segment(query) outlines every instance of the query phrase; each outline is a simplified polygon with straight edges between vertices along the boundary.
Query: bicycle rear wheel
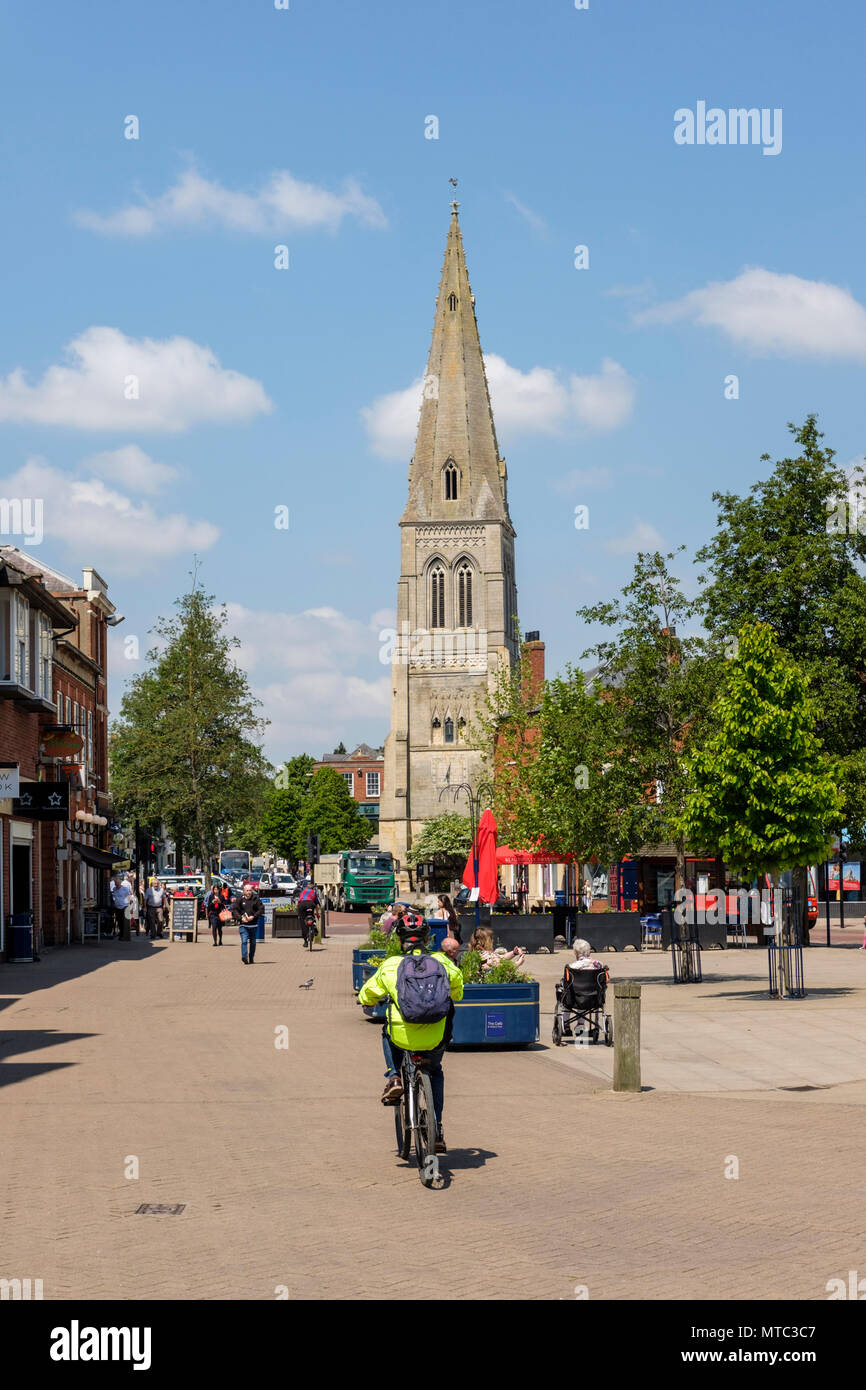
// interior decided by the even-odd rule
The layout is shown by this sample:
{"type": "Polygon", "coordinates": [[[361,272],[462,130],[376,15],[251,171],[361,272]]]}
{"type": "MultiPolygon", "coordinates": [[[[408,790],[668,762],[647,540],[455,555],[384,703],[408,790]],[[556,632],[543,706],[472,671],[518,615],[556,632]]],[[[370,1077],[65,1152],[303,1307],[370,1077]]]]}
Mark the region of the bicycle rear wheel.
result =
{"type": "Polygon", "coordinates": [[[399,1103],[394,1109],[395,1126],[398,1156],[404,1161],[408,1160],[411,1144],[411,1132],[409,1127],[407,1110],[408,1100],[408,1092],[405,1088],[399,1103]]]}
{"type": "Polygon", "coordinates": [[[435,1156],[435,1147],[437,1132],[431,1078],[425,1071],[417,1070],[414,1078],[415,1110],[414,1144],[416,1157],[422,1181],[426,1184],[430,1181],[427,1162],[428,1156],[435,1156]]]}

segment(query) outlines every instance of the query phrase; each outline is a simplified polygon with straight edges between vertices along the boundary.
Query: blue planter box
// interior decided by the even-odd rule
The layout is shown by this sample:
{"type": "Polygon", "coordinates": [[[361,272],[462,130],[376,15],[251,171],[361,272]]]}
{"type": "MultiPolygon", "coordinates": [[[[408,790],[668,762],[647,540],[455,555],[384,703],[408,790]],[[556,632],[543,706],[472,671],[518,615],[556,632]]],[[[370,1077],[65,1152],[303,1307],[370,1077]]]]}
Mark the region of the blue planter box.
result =
{"type": "Polygon", "coordinates": [[[473,1046],[502,1044],[525,1045],[536,1042],[539,1036],[539,981],[528,981],[524,983],[497,985],[476,984],[465,986],[463,999],[455,1005],[452,1044],[473,1046]]]}
{"type": "MultiPolygon", "coordinates": [[[[353,963],[353,980],[356,969],[359,973],[359,982],[356,989],[360,989],[363,984],[374,975],[377,967],[372,966],[367,959],[353,963]]],[[[364,1014],[364,1018],[371,1019],[383,1020],[386,1018],[388,999],[372,1007],[372,1012],[364,1014]]],[[[382,955],[381,951],[355,949],[357,950],[352,954],[363,956],[368,958],[382,955]]]]}
{"type": "Polygon", "coordinates": [[[352,989],[357,993],[363,985],[364,981],[372,975],[373,971],[364,969],[365,963],[371,958],[384,956],[384,949],[354,948],[352,955],[352,989]]]}

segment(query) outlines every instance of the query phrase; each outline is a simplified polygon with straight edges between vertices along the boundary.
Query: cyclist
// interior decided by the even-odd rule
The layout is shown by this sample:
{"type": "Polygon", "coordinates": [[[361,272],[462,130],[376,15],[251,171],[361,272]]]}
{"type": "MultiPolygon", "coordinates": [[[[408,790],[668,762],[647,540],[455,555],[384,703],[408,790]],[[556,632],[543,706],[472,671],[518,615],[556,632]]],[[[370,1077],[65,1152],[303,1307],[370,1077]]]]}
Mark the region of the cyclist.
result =
{"type": "MultiPolygon", "coordinates": [[[[427,952],[428,927],[423,921],[411,924],[400,920],[393,929],[401,944],[402,954],[387,956],[373,977],[365,983],[358,996],[361,1005],[372,1006],[388,998],[388,1014],[382,1033],[383,1050],[386,1064],[386,1080],[381,1102],[386,1105],[398,1105],[403,1093],[401,1070],[404,1051],[423,1053],[427,1056],[427,1069],[431,1077],[437,1132],[436,1153],[447,1153],[442,1125],[444,1098],[444,1075],[442,1065],[449,1015],[431,1023],[413,1023],[404,1021],[398,1006],[397,976],[405,955],[427,952]]],[[[463,997],[463,973],[441,952],[432,952],[432,959],[441,963],[448,976],[452,1005],[463,997]]]]}
{"type": "Polygon", "coordinates": [[[298,901],[304,944],[307,945],[311,931],[315,934],[317,921],[319,914],[318,898],[314,886],[308,883],[300,892],[298,901]]]}

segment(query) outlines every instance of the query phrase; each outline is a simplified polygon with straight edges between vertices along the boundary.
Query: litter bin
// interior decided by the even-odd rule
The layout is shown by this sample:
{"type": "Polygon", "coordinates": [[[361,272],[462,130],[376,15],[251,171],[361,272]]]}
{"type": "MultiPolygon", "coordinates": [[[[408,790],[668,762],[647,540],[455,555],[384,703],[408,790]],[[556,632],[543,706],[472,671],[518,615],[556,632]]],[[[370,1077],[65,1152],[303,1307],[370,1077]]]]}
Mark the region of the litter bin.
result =
{"type": "Polygon", "coordinates": [[[428,944],[431,951],[441,951],[442,943],[450,933],[449,923],[440,919],[426,918],[425,921],[429,931],[428,944]]]}
{"type": "Polygon", "coordinates": [[[30,963],[34,960],[32,914],[27,913],[13,915],[10,922],[11,936],[11,963],[30,963]]]}
{"type": "Polygon", "coordinates": [[[257,922],[256,941],[265,941],[265,923],[266,919],[264,913],[259,918],[257,922]]]}

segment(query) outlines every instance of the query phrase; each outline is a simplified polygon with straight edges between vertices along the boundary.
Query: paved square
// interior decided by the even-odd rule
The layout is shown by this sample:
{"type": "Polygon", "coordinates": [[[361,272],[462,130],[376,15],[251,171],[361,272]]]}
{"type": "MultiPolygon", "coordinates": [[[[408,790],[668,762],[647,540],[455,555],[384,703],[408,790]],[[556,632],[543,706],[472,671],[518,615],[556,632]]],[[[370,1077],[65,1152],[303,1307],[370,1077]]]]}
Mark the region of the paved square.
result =
{"type": "Polygon", "coordinates": [[[564,957],[533,957],[529,969],[542,980],[542,1040],[535,1050],[451,1052],[445,1060],[449,1187],[429,1193],[394,1155],[392,1116],[378,1104],[382,1067],[377,1027],[363,1020],[350,988],[351,937],[333,935],[310,956],[296,940],[261,943],[254,968],[242,967],[234,936],[225,944],[110,943],[50,953],[37,965],[4,968],[0,977],[0,1114],[5,1162],[2,1277],[42,1278],[45,1297],[165,1299],[377,1298],[425,1291],[433,1297],[571,1299],[583,1284],[592,1299],[823,1299],[828,1279],[866,1268],[863,1160],[866,956],[847,949],[806,953],[807,1001],[772,1003],[762,996],[764,954],[705,954],[703,986],[672,987],[667,957],[608,955],[612,976],[643,979],[644,1094],[618,1097],[607,1090],[611,1054],[603,1048],[550,1047],[550,1009],[564,957]],[[181,1205],[181,1214],[136,1214],[141,1204],[181,1205]],[[830,1090],[786,1093],[779,1085],[830,1084],[830,1090]],[[725,1178],[735,1157],[740,1177],[725,1178]]]}

